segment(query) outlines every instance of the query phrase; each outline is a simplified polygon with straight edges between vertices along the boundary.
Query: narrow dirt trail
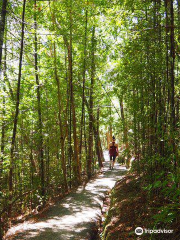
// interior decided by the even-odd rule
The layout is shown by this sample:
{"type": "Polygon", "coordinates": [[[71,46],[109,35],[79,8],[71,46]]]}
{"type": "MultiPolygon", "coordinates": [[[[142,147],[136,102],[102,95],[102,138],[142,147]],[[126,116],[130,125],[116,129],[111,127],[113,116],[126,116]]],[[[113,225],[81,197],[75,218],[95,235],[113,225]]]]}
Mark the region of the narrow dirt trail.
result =
{"type": "Polygon", "coordinates": [[[25,221],[25,222],[16,226],[11,228],[8,232],[7,236],[14,235],[7,239],[19,240],[24,240],[28,239],[37,240],[77,240],[94,239],[92,229],[96,228],[97,223],[101,216],[101,209],[103,202],[104,197],[106,193],[109,189],[112,189],[116,181],[122,178],[126,171],[125,167],[121,167],[117,162],[113,170],[109,170],[109,161],[108,154],[109,153],[105,152],[105,161],[103,170],[102,174],[98,175],[96,179],[91,180],[85,187],[79,187],[76,191],[71,193],[61,201],[57,203],[53,206],[36,222],[25,221]]]}

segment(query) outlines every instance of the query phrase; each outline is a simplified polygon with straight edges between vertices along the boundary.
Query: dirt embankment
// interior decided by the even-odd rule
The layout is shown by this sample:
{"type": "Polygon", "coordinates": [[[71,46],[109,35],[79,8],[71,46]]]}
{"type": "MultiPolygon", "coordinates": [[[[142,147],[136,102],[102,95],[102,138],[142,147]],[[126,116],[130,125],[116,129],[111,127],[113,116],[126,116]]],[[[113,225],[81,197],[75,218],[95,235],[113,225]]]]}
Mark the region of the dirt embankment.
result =
{"type": "MultiPolygon", "coordinates": [[[[145,233],[145,229],[152,230],[157,228],[154,225],[153,216],[158,213],[160,205],[162,207],[162,203],[160,199],[155,197],[150,200],[149,196],[147,191],[143,190],[143,183],[141,178],[134,175],[129,175],[117,182],[111,193],[111,199],[109,207],[105,206],[107,208],[107,212],[104,213],[105,217],[105,221],[103,222],[103,226],[101,230],[101,239],[106,240],[147,240],[180,240],[180,229],[179,224],[174,222],[167,226],[160,226],[156,229],[173,229],[174,233],[170,234],[166,233],[160,233],[156,234],[144,233],[139,236],[135,234],[135,229],[138,227],[142,227],[145,233]]],[[[106,199],[105,205],[107,205],[108,200],[106,199]]]]}

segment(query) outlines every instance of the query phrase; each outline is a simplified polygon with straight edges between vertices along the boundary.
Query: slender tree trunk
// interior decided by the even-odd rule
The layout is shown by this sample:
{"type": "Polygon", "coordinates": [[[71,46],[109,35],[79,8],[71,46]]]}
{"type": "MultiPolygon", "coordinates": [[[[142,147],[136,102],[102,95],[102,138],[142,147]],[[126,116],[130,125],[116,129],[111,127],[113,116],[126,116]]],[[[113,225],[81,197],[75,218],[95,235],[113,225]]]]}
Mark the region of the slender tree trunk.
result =
{"type": "MultiPolygon", "coordinates": [[[[61,104],[62,100],[60,90],[60,82],[57,69],[57,63],[56,48],[55,41],[54,43],[54,60],[55,74],[55,78],[57,85],[58,104],[58,116],[59,120],[60,138],[61,155],[62,163],[63,176],[64,186],[64,190],[67,191],[68,191],[67,174],[66,166],[65,151],[65,141],[67,130],[67,123],[66,125],[67,119],[67,114],[69,102],[69,97],[68,97],[67,104],[65,120],[65,124],[63,124],[62,117],[62,106],[61,104]],[[63,130],[64,128],[64,132],[63,130]]],[[[53,11],[52,15],[53,23],[53,28],[55,28],[55,16],[53,11]]],[[[66,51],[65,54],[65,67],[67,70],[66,57],[66,51]]],[[[68,94],[68,90],[66,95],[69,96],[68,94]]],[[[53,0],[53,4],[54,6],[54,2],[53,0]]],[[[67,75],[66,78],[67,80],[67,75]]],[[[68,84],[67,85],[68,87],[68,84]]],[[[71,126],[71,123],[70,124],[71,126]]]]}
{"type": "Polygon", "coordinates": [[[88,146],[87,142],[86,129],[86,119],[85,110],[84,112],[84,141],[85,153],[87,157],[88,155],[88,146]]]}
{"type": "MultiPolygon", "coordinates": [[[[71,136],[72,132],[72,116],[71,105],[71,101],[68,102],[70,102],[69,107],[69,125],[68,132],[69,130],[68,135],[68,143],[69,147],[68,151],[69,157],[69,164],[68,162],[69,168],[69,172],[70,186],[71,189],[72,185],[72,158],[73,154],[72,145],[72,134],[71,136]]],[[[69,99],[70,101],[70,97],[69,95],[69,99]]]]}
{"type": "MultiPolygon", "coordinates": [[[[105,161],[104,158],[102,146],[100,138],[99,125],[100,110],[100,109],[98,106],[97,113],[97,134],[99,143],[98,144],[100,153],[100,157],[102,161],[105,161]]],[[[102,167],[101,163],[100,164],[102,167]]]]}
{"type": "MultiPolygon", "coordinates": [[[[167,68],[168,88],[168,102],[170,106],[170,112],[169,116],[170,120],[169,119],[170,127],[170,142],[173,148],[173,151],[174,155],[176,151],[175,148],[175,130],[176,126],[175,109],[175,76],[174,72],[175,68],[175,46],[174,27],[174,5],[173,1],[165,0],[166,23],[166,39],[167,55],[166,60],[167,68]]],[[[174,163],[175,173],[176,171],[177,161],[175,156],[174,158],[174,163]]]]}
{"type": "MultiPolygon", "coordinates": [[[[95,27],[93,27],[92,34],[92,54],[91,71],[91,83],[90,92],[89,109],[89,133],[88,146],[88,150],[87,167],[87,173],[89,180],[92,174],[92,167],[93,149],[93,126],[92,122],[93,110],[93,92],[94,84],[95,66],[95,27]]],[[[84,102],[84,99],[83,100],[84,102]]]]}
{"type": "MultiPolygon", "coordinates": [[[[46,129],[47,135],[48,133],[48,139],[47,137],[45,148],[44,146],[45,150],[45,154],[46,164],[45,163],[46,167],[45,171],[46,173],[46,180],[45,178],[46,184],[46,189],[47,189],[46,193],[47,195],[51,194],[51,189],[49,188],[50,178],[50,126],[48,125],[46,129]]],[[[49,106],[48,101],[49,103],[48,92],[48,88],[45,88],[46,96],[46,122],[47,120],[47,123],[50,118],[49,111],[49,106]]],[[[47,85],[47,80],[45,83],[46,87],[47,85]]]]}
{"type": "MultiPolygon", "coordinates": [[[[134,120],[133,119],[134,134],[134,150],[135,158],[138,159],[138,139],[137,134],[138,136],[137,131],[137,119],[136,104],[135,100],[136,98],[136,91],[137,90],[133,89],[134,105],[133,109],[134,108],[133,116],[134,120]]],[[[124,117],[124,113],[122,113],[123,111],[123,104],[121,101],[121,116],[123,116],[122,120],[124,117]]],[[[126,134],[126,130],[122,131],[125,133],[123,134],[126,134]]]]}
{"type": "MultiPolygon", "coordinates": [[[[14,99],[14,94],[12,89],[11,84],[7,76],[7,70],[6,72],[7,66],[7,61],[6,63],[7,59],[6,60],[7,52],[7,44],[5,41],[5,45],[4,54],[5,55],[4,58],[5,56],[4,61],[4,78],[6,83],[7,83],[9,90],[9,96],[10,96],[12,101],[14,101],[15,97],[14,99]]],[[[5,37],[6,39],[6,36],[5,37]]]]}
{"type": "MultiPolygon", "coordinates": [[[[103,167],[103,163],[102,163],[104,160],[102,149],[100,137],[98,132],[97,131],[97,125],[96,120],[93,114],[92,115],[92,123],[94,136],[95,140],[95,144],[96,154],[98,158],[99,167],[101,167],[99,168],[103,167]]],[[[85,103],[88,110],[89,115],[90,115],[90,111],[91,113],[89,105],[86,99],[85,98],[85,103]]]]}
{"type": "MultiPolygon", "coordinates": [[[[0,167],[0,180],[1,180],[1,176],[3,168],[4,153],[5,145],[5,133],[6,123],[5,119],[6,109],[5,111],[6,105],[5,97],[3,94],[3,103],[2,101],[3,105],[2,116],[2,120],[1,137],[1,150],[0,167]]],[[[6,57],[7,53],[6,49],[6,45],[5,44],[4,59],[4,69],[3,73],[4,75],[3,90],[5,94],[6,88],[5,86],[6,82],[7,75],[6,72],[6,57]]],[[[0,185],[2,182],[2,181],[0,181],[1,182],[0,185]]]]}
{"type": "Polygon", "coordinates": [[[81,125],[80,142],[79,154],[80,156],[80,163],[81,161],[82,146],[83,138],[83,129],[85,113],[85,105],[84,101],[85,95],[85,89],[86,73],[86,64],[87,48],[86,50],[87,46],[87,32],[88,16],[88,12],[86,9],[85,24],[85,28],[84,45],[84,51],[83,68],[83,84],[82,101],[82,110],[81,121],[81,125]]]}
{"type": "Polygon", "coordinates": [[[129,147],[128,138],[127,130],[127,128],[124,112],[124,108],[123,99],[120,99],[120,101],[121,115],[123,126],[123,142],[125,145],[127,153],[127,159],[126,164],[128,169],[130,165],[129,147]]]}
{"type": "MultiPolygon", "coordinates": [[[[56,49],[55,42],[54,45],[54,57],[55,73],[55,77],[57,85],[58,99],[58,116],[59,120],[60,136],[61,151],[62,165],[63,174],[64,186],[66,192],[68,189],[67,181],[66,174],[67,176],[66,169],[65,150],[65,133],[63,132],[63,128],[66,128],[65,124],[62,123],[62,107],[61,102],[62,102],[60,90],[60,83],[57,70],[56,49]]],[[[66,129],[65,130],[66,132],[66,129]]]]}
{"type": "MultiPolygon", "coordinates": [[[[178,42],[180,42],[180,0],[177,0],[178,10],[178,42]]],[[[177,97],[177,106],[176,110],[177,108],[176,113],[176,125],[178,123],[180,119],[180,114],[179,116],[180,112],[179,110],[180,106],[180,97],[177,97]]],[[[178,73],[177,73],[179,76],[179,65],[178,68],[178,73]]],[[[180,57],[179,58],[180,60],[180,57]]],[[[178,82],[179,84],[179,81],[178,82]]]]}
{"type": "Polygon", "coordinates": [[[42,118],[41,101],[40,83],[39,79],[38,68],[38,55],[37,50],[38,52],[37,45],[37,24],[36,7],[36,0],[35,1],[35,5],[34,22],[34,27],[35,33],[34,37],[35,37],[34,41],[35,47],[35,56],[34,54],[35,60],[35,75],[37,87],[37,93],[38,111],[38,121],[39,139],[39,152],[40,164],[41,182],[41,193],[44,198],[45,194],[45,181],[44,164],[44,158],[43,141],[43,131],[42,118]]]}
{"type": "Polygon", "coordinates": [[[100,137],[98,131],[97,133],[96,122],[93,116],[92,118],[93,129],[95,141],[96,154],[98,158],[98,163],[100,168],[104,167],[103,166],[104,157],[103,155],[101,143],[100,137]]]}
{"type": "Polygon", "coordinates": [[[2,55],[3,41],[4,37],[4,33],[6,20],[5,21],[6,17],[6,11],[7,13],[6,9],[8,0],[7,2],[7,0],[3,0],[2,5],[1,13],[0,18],[0,77],[1,75],[1,69],[2,55]]]}
{"type": "MultiPolygon", "coordinates": [[[[33,157],[33,150],[32,141],[30,144],[30,156],[29,156],[31,164],[30,165],[30,181],[31,189],[33,189],[34,185],[34,174],[36,170],[35,163],[33,157]]],[[[32,210],[33,200],[33,194],[31,194],[30,199],[31,204],[31,208],[32,210]]]]}
{"type": "Polygon", "coordinates": [[[69,186],[71,189],[72,185],[72,157],[73,153],[72,146],[72,135],[71,137],[72,131],[72,118],[71,103],[70,88],[71,90],[70,83],[68,80],[68,70],[67,61],[67,57],[66,48],[65,50],[65,67],[66,71],[67,87],[67,98],[68,96],[67,105],[67,109],[68,123],[69,121],[68,128],[68,159],[69,175],[69,186]]]}
{"type": "Polygon", "coordinates": [[[15,109],[16,107],[14,120],[13,127],[13,131],[11,143],[10,156],[10,160],[9,179],[9,184],[8,182],[9,188],[9,199],[8,214],[10,218],[11,214],[12,204],[11,204],[13,193],[13,171],[14,155],[14,151],[16,140],[17,127],[19,111],[20,97],[21,78],[22,68],[22,63],[24,44],[24,33],[25,21],[24,23],[25,17],[25,12],[26,0],[23,0],[23,5],[22,20],[21,39],[20,55],[19,60],[19,69],[17,86],[16,103],[15,109]]]}
{"type": "MultiPolygon", "coordinates": [[[[2,106],[3,104],[2,116],[2,120],[1,137],[1,150],[0,167],[0,191],[2,191],[3,185],[3,175],[2,177],[3,169],[4,156],[5,144],[5,138],[6,122],[5,118],[6,110],[6,104],[5,97],[3,94],[3,99],[2,106]]],[[[6,80],[6,56],[7,52],[6,49],[6,45],[5,43],[4,65],[4,70],[3,68],[4,75],[3,90],[4,94],[6,90],[5,86],[6,80]]],[[[3,224],[1,220],[1,214],[0,217],[0,240],[2,240],[3,234],[3,224]]]]}
{"type": "Polygon", "coordinates": [[[171,68],[170,72],[171,80],[171,98],[170,102],[171,108],[171,134],[173,150],[174,158],[174,168],[176,176],[177,174],[177,158],[178,158],[176,149],[175,138],[176,125],[175,106],[175,43],[174,24],[174,5],[173,1],[170,1],[170,21],[171,25],[170,34],[170,64],[171,68]]]}
{"type": "MultiPolygon", "coordinates": [[[[91,80],[90,99],[90,104],[88,107],[89,117],[89,145],[89,150],[87,166],[88,166],[88,177],[92,176],[91,175],[90,172],[92,168],[92,159],[93,155],[92,150],[92,146],[90,143],[90,141],[93,141],[92,132],[93,129],[95,139],[96,153],[98,157],[99,168],[103,167],[103,163],[102,162],[104,159],[101,145],[101,141],[99,136],[99,132],[97,130],[97,126],[96,121],[93,115],[93,90],[95,78],[95,27],[93,27],[92,32],[92,38],[91,43],[92,47],[91,58],[91,80]]],[[[87,101],[85,101],[86,105],[88,105],[87,101]]]]}
{"type": "Polygon", "coordinates": [[[174,8],[173,1],[170,1],[170,10],[171,22],[170,39],[171,45],[170,52],[171,70],[171,122],[172,133],[174,137],[175,125],[176,127],[175,116],[175,76],[174,72],[175,68],[175,44],[174,27],[174,8]]]}
{"type": "Polygon", "coordinates": [[[78,143],[77,136],[76,115],[74,99],[73,80],[73,71],[72,52],[72,26],[73,22],[72,15],[72,0],[70,0],[70,9],[69,13],[70,21],[70,40],[68,44],[68,42],[65,36],[64,35],[64,40],[68,50],[68,60],[69,66],[68,64],[69,75],[70,93],[70,97],[72,116],[73,129],[74,147],[74,159],[73,166],[74,176],[76,180],[76,185],[80,184],[81,180],[81,176],[79,158],[78,143]]]}

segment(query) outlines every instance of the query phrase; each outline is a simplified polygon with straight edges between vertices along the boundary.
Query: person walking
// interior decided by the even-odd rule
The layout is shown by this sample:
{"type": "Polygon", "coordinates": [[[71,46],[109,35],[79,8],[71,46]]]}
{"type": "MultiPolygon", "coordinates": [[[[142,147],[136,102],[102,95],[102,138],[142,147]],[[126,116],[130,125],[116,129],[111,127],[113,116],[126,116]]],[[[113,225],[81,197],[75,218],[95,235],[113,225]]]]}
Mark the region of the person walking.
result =
{"type": "Polygon", "coordinates": [[[115,143],[115,138],[113,135],[112,141],[109,145],[109,149],[110,161],[110,169],[113,169],[114,167],[115,160],[118,155],[118,144],[115,143]]]}

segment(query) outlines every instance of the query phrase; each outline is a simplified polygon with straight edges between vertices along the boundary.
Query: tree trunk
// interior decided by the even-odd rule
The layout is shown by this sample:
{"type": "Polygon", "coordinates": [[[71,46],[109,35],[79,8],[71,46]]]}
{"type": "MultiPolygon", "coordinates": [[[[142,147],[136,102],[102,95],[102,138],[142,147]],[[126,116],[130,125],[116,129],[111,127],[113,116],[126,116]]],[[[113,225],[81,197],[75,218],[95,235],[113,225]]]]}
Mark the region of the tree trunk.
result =
{"type": "Polygon", "coordinates": [[[83,138],[83,125],[85,124],[84,120],[85,114],[85,106],[84,102],[85,94],[85,89],[86,73],[86,62],[87,48],[86,50],[87,46],[87,30],[88,16],[88,12],[86,9],[85,24],[85,28],[84,45],[84,51],[83,68],[83,84],[82,101],[82,107],[81,124],[80,141],[79,153],[80,157],[80,163],[81,161],[82,146],[83,138]]]}
{"type": "Polygon", "coordinates": [[[125,145],[127,153],[127,158],[126,165],[128,169],[130,166],[130,162],[129,149],[128,136],[127,131],[127,127],[125,118],[124,111],[123,99],[120,99],[120,101],[121,115],[123,126],[123,142],[125,145]]]}
{"type": "MultiPolygon", "coordinates": [[[[178,10],[178,42],[180,42],[180,0],[177,0],[178,10]]],[[[179,110],[180,106],[180,99],[178,96],[177,99],[177,105],[176,110],[177,108],[176,113],[176,125],[178,123],[180,119],[180,114],[179,116],[180,112],[179,110]]],[[[179,76],[179,66],[178,69],[178,73],[177,73],[179,76]]],[[[179,85],[179,80],[178,83],[179,85]]],[[[180,60],[180,57],[179,58],[180,60]]]]}
{"type": "MultiPolygon", "coordinates": [[[[0,167],[0,191],[2,191],[3,185],[3,175],[2,177],[3,169],[4,156],[5,142],[5,138],[6,122],[5,118],[6,110],[5,108],[6,106],[5,96],[3,94],[3,99],[2,106],[3,104],[2,116],[2,120],[1,137],[1,150],[0,167]]],[[[5,86],[6,80],[6,56],[7,52],[6,50],[6,46],[5,44],[4,65],[4,75],[3,90],[4,94],[6,90],[5,86]]],[[[1,214],[0,217],[0,240],[2,240],[3,234],[3,222],[1,220],[1,214]]]]}
{"type": "Polygon", "coordinates": [[[6,9],[7,5],[7,0],[3,0],[2,5],[0,20],[0,76],[1,74],[1,70],[2,54],[2,50],[3,46],[4,34],[5,26],[6,20],[5,22],[6,17],[6,13],[7,13],[6,9]]]}
{"type": "Polygon", "coordinates": [[[24,33],[25,21],[24,23],[25,17],[25,12],[26,0],[23,0],[23,5],[22,20],[21,39],[20,55],[19,62],[19,69],[17,86],[16,103],[15,109],[16,107],[14,120],[13,127],[13,131],[11,143],[10,156],[10,160],[9,179],[9,183],[8,181],[9,189],[9,199],[8,214],[10,218],[11,214],[12,204],[11,204],[13,193],[13,171],[14,155],[14,151],[16,140],[17,127],[19,111],[20,97],[21,78],[22,68],[22,61],[24,45],[24,33]]]}
{"type": "MultiPolygon", "coordinates": [[[[174,155],[176,151],[175,148],[175,130],[176,126],[175,109],[175,76],[174,72],[175,68],[175,46],[174,27],[174,6],[173,1],[171,1],[165,0],[166,21],[166,37],[167,58],[166,60],[167,64],[167,68],[168,88],[168,102],[170,106],[170,112],[169,116],[170,120],[169,119],[170,127],[170,144],[172,145],[173,149],[173,151],[174,155]]],[[[176,173],[176,168],[177,162],[176,157],[174,157],[174,165],[175,171],[176,173]]]]}
{"type": "Polygon", "coordinates": [[[170,21],[171,25],[170,34],[170,61],[171,69],[170,73],[171,79],[171,101],[170,99],[171,107],[171,134],[173,150],[174,158],[174,168],[176,176],[177,174],[177,154],[175,140],[176,123],[175,108],[175,69],[175,45],[174,26],[174,5],[173,1],[170,1],[170,21]]]}
{"type": "MultiPolygon", "coordinates": [[[[99,168],[103,167],[103,163],[102,163],[104,160],[104,158],[102,150],[100,137],[98,131],[97,133],[97,129],[96,118],[95,120],[93,113],[92,116],[92,123],[94,136],[95,140],[95,144],[96,154],[98,158],[99,167],[101,167],[99,168]]],[[[85,103],[88,110],[89,115],[90,115],[90,111],[91,113],[89,105],[86,99],[85,98],[85,103]]]]}
{"type": "Polygon", "coordinates": [[[87,167],[87,171],[89,180],[92,174],[92,167],[93,149],[93,126],[92,122],[93,110],[93,90],[94,86],[95,68],[95,27],[93,27],[92,34],[92,48],[91,70],[91,83],[90,92],[89,109],[89,133],[88,146],[88,150],[87,167]]]}
{"type": "Polygon", "coordinates": [[[38,138],[39,142],[38,144],[39,146],[39,154],[40,164],[41,182],[41,193],[43,198],[45,195],[45,185],[44,160],[43,140],[42,114],[41,105],[41,97],[40,86],[38,70],[38,57],[37,50],[38,52],[37,45],[37,24],[36,7],[36,0],[35,1],[35,7],[34,20],[34,24],[35,36],[34,34],[35,39],[33,40],[35,40],[34,45],[35,43],[35,56],[34,54],[35,60],[35,75],[37,87],[37,93],[38,111],[38,121],[39,139],[38,138]]]}
{"type": "Polygon", "coordinates": [[[72,185],[72,158],[73,154],[72,145],[72,135],[71,137],[72,131],[72,117],[71,104],[70,87],[70,82],[68,80],[68,69],[66,47],[65,49],[65,67],[66,71],[67,87],[67,109],[68,123],[69,121],[68,128],[68,169],[69,175],[68,173],[69,179],[69,186],[71,189],[72,185]]]}
{"type": "Polygon", "coordinates": [[[100,113],[100,109],[98,106],[97,113],[97,134],[99,143],[98,143],[100,151],[100,156],[103,162],[104,160],[105,162],[104,158],[102,146],[100,138],[99,127],[99,121],[100,113]]]}
{"type": "Polygon", "coordinates": [[[58,116],[59,120],[60,136],[61,151],[62,165],[63,174],[64,186],[65,191],[68,191],[68,188],[66,174],[67,176],[66,169],[65,150],[65,133],[63,132],[63,128],[66,128],[65,124],[62,123],[62,107],[61,102],[62,102],[60,90],[60,83],[57,70],[56,49],[55,42],[54,44],[54,59],[55,73],[55,77],[57,85],[58,99],[58,116]]]}
{"type": "Polygon", "coordinates": [[[174,8],[173,1],[170,1],[170,10],[171,22],[170,39],[171,44],[170,53],[171,71],[171,122],[172,133],[174,137],[175,125],[176,127],[175,116],[175,76],[174,72],[175,68],[175,45],[174,28],[174,8]]]}
{"type": "MultiPolygon", "coordinates": [[[[1,181],[0,186],[2,182],[1,180],[1,176],[3,168],[4,153],[5,143],[5,129],[6,123],[5,119],[6,109],[5,111],[6,104],[5,97],[3,94],[3,99],[2,106],[3,104],[2,116],[2,120],[1,137],[1,150],[0,167],[0,183],[1,181]]],[[[5,44],[4,59],[4,66],[3,73],[4,77],[3,86],[3,90],[4,94],[6,90],[5,84],[6,84],[7,73],[6,75],[6,56],[7,52],[6,50],[6,46],[5,44]]]]}
{"type": "Polygon", "coordinates": [[[74,144],[74,159],[73,166],[74,176],[76,180],[76,185],[80,184],[81,182],[81,175],[79,159],[78,143],[77,138],[76,114],[75,107],[74,99],[73,80],[73,75],[72,50],[72,23],[73,25],[72,18],[72,0],[70,0],[70,8],[69,12],[70,26],[70,39],[69,44],[66,38],[66,36],[64,36],[64,40],[67,47],[68,53],[68,65],[70,92],[70,100],[72,115],[73,132],[74,144]]]}

